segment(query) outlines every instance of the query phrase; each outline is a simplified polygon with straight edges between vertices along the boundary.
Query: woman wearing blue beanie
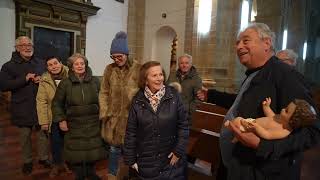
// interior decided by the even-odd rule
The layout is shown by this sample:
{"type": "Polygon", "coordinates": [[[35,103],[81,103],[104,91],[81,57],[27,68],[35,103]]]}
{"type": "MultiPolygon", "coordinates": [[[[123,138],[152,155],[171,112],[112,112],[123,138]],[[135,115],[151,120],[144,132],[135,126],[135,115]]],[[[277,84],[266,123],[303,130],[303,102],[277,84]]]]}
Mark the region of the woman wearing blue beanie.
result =
{"type": "Polygon", "coordinates": [[[108,166],[109,169],[108,174],[108,180],[122,179],[123,174],[121,166],[125,164],[120,163],[121,155],[122,154],[121,150],[124,140],[128,117],[128,113],[132,98],[139,89],[138,86],[138,79],[141,65],[129,58],[129,53],[127,35],[125,32],[119,31],[116,35],[112,42],[110,50],[110,56],[115,62],[106,66],[101,84],[101,87],[99,95],[100,113],[100,118],[102,121],[102,136],[106,143],[110,144],[108,166]]]}

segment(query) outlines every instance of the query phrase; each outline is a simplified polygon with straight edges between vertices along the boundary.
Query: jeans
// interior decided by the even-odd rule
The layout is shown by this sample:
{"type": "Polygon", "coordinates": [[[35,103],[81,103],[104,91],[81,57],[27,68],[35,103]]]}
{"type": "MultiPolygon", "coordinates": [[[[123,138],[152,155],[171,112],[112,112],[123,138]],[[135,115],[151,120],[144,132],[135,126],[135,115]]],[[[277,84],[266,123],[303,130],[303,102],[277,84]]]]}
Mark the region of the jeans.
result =
{"type": "Polygon", "coordinates": [[[119,147],[114,146],[110,145],[109,154],[108,169],[109,167],[109,174],[111,174],[115,176],[117,175],[118,168],[119,164],[119,160],[121,156],[121,148],[119,147]]]}
{"type": "Polygon", "coordinates": [[[52,152],[53,164],[58,165],[62,164],[63,162],[62,154],[64,142],[64,133],[60,130],[59,125],[59,123],[52,123],[51,128],[51,150],[52,152]]]}

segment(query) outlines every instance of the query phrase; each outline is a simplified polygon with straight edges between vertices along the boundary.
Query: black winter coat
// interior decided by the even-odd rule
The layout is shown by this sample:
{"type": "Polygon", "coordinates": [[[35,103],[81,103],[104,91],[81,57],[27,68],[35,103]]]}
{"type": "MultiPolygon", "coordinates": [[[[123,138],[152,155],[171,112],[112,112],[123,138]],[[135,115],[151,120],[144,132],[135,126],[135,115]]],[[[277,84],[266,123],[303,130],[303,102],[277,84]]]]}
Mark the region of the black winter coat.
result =
{"type": "Polygon", "coordinates": [[[45,66],[43,62],[39,59],[33,56],[30,61],[26,61],[22,59],[18,52],[13,52],[11,60],[4,64],[1,69],[0,76],[0,87],[1,91],[11,91],[11,114],[12,116],[11,121],[13,125],[20,126],[32,126],[38,124],[38,120],[36,110],[36,99],[38,84],[36,84],[31,81],[26,82],[26,75],[29,73],[34,73],[40,76],[45,70],[45,66]]]}
{"type": "MultiPolygon", "coordinates": [[[[283,139],[270,141],[261,139],[259,146],[256,150],[245,147],[241,143],[237,143],[234,148],[232,154],[232,158],[228,172],[228,180],[263,180],[267,179],[278,180],[296,180],[300,179],[300,175],[301,163],[303,151],[318,143],[320,139],[319,118],[313,127],[312,126],[294,130],[288,137],[283,139]]],[[[256,118],[264,116],[261,103],[267,97],[271,97],[272,101],[271,106],[275,113],[278,113],[292,101],[296,98],[304,99],[316,108],[311,96],[309,86],[302,75],[286,64],[282,63],[278,58],[272,57],[261,69],[258,73],[252,80],[249,87],[240,100],[238,108],[238,116],[245,118],[256,118]]],[[[218,104],[226,105],[225,100],[231,102],[230,100],[236,96],[232,95],[228,96],[224,93],[222,94],[215,91],[208,91],[208,101],[218,104]],[[221,98],[221,94],[225,99],[221,98]]],[[[253,73],[248,71],[246,73],[253,73]]]]}
{"type": "Polygon", "coordinates": [[[186,165],[185,154],[189,134],[188,123],[185,110],[178,92],[173,88],[167,85],[165,94],[162,98],[156,113],[152,108],[144,94],[144,91],[140,89],[132,101],[132,105],[130,110],[124,145],[124,157],[126,164],[131,165],[137,162],[139,171],[138,176],[142,179],[186,179],[184,170],[186,165]],[[170,160],[168,156],[172,151],[180,158],[176,165],[172,166],[169,164],[170,160]]]}

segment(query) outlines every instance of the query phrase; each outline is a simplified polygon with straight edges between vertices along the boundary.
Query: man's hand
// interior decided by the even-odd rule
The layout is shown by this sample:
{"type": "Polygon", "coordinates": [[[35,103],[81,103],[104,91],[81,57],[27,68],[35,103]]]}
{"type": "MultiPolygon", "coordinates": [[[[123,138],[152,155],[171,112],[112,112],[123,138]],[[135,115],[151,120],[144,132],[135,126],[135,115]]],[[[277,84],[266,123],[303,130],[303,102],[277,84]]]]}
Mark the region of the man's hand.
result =
{"type": "Polygon", "coordinates": [[[174,166],[178,161],[179,159],[172,151],[168,156],[168,158],[171,158],[170,163],[170,165],[174,166]]]}
{"type": "Polygon", "coordinates": [[[254,132],[252,133],[256,132],[256,128],[257,124],[255,121],[251,121],[241,120],[241,124],[245,129],[247,132],[254,132]]]}
{"type": "Polygon", "coordinates": [[[36,74],[32,73],[28,73],[26,76],[26,81],[33,80],[35,78],[36,74]]]}
{"type": "Polygon", "coordinates": [[[138,168],[138,167],[137,163],[135,163],[130,167],[134,169],[139,173],[138,168]]]}
{"type": "Polygon", "coordinates": [[[59,124],[60,129],[63,131],[68,131],[68,128],[67,123],[64,119],[64,121],[60,121],[59,124]]]}
{"type": "Polygon", "coordinates": [[[197,92],[197,96],[199,100],[203,101],[207,101],[207,97],[208,89],[202,86],[202,89],[198,90],[197,92]]]}
{"type": "Polygon", "coordinates": [[[39,83],[41,80],[41,76],[35,76],[33,79],[34,84],[35,83],[39,83]]]}
{"type": "Polygon", "coordinates": [[[49,125],[47,124],[43,124],[45,125],[41,125],[41,130],[46,131],[50,130],[49,129],[49,125]]]}
{"type": "Polygon", "coordinates": [[[253,133],[251,132],[241,132],[238,126],[237,128],[236,126],[232,121],[228,123],[230,128],[234,133],[235,137],[244,145],[251,148],[256,149],[257,149],[260,142],[260,138],[253,133]]]}

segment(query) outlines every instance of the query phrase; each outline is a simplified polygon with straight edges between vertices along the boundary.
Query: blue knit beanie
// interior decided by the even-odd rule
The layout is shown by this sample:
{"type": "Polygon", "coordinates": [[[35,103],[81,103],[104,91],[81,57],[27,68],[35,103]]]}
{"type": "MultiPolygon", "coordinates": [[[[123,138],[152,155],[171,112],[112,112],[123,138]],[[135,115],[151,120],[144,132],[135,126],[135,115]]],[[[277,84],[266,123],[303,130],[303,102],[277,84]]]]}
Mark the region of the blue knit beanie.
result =
{"type": "Polygon", "coordinates": [[[128,55],[129,53],[127,37],[127,34],[125,32],[121,31],[119,32],[115,35],[115,37],[112,41],[112,42],[110,50],[110,54],[119,53],[128,55]]]}

